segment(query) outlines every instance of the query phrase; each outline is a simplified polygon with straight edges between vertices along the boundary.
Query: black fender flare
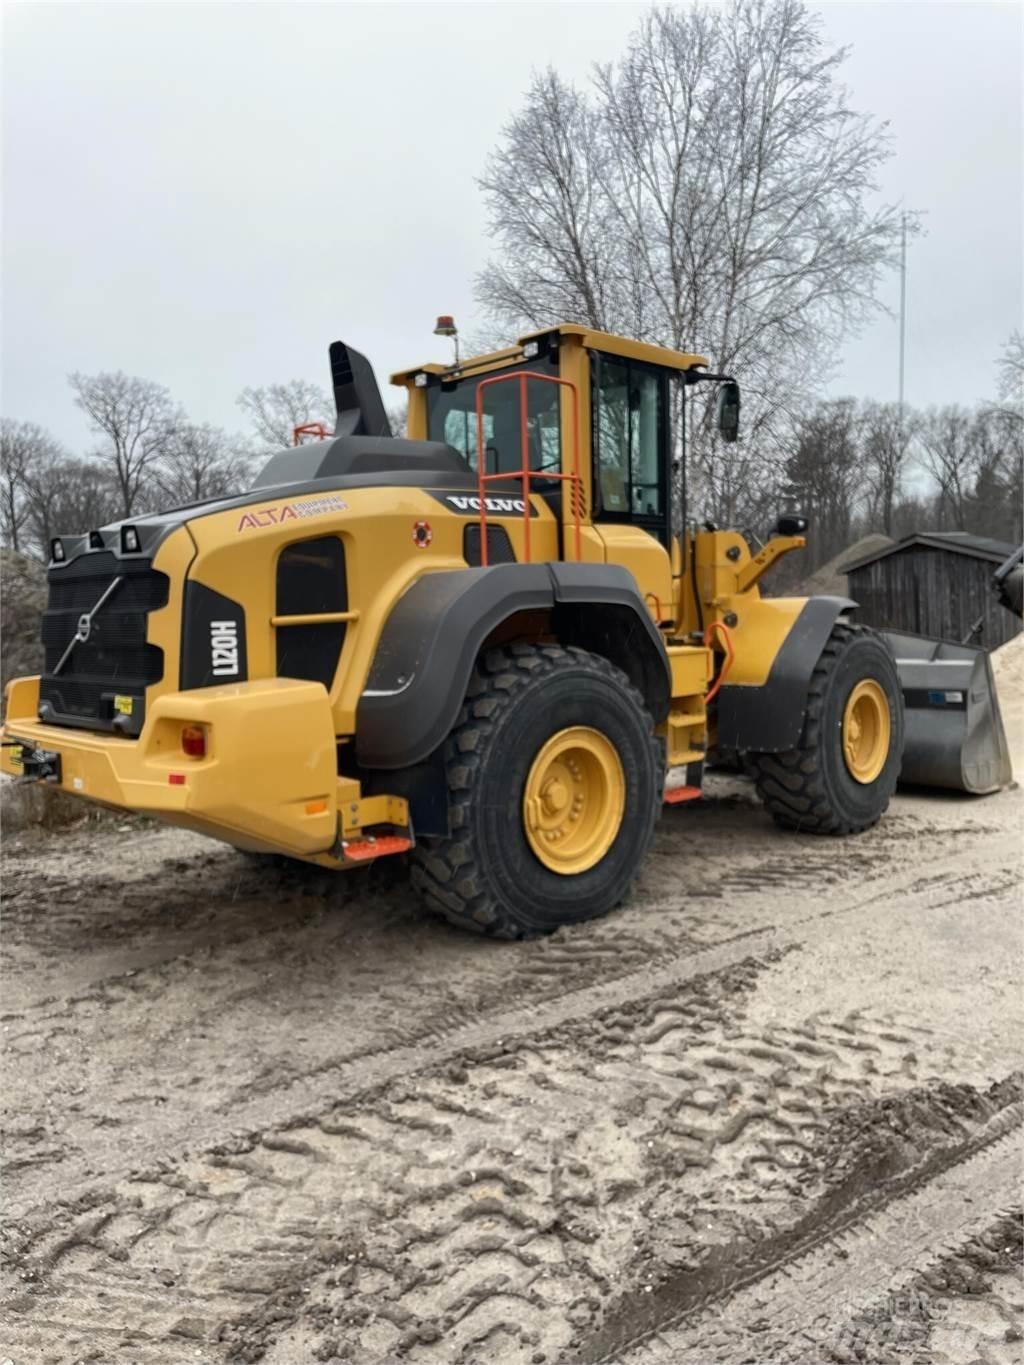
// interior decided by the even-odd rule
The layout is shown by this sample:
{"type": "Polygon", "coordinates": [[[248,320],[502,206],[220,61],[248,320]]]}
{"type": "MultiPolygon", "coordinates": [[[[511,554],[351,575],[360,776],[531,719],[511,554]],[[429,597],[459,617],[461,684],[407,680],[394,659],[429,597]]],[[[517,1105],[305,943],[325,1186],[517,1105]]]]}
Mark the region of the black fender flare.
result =
{"type": "Polygon", "coordinates": [[[430,572],[417,579],[397,601],[384,625],[356,715],[356,758],[363,769],[399,769],[421,762],[441,744],[456,721],[479,650],[497,627],[520,612],[550,610],[555,634],[560,641],[607,654],[640,689],[655,720],[661,722],[667,712],[670,690],[670,668],[664,643],[629,572],[618,565],[564,563],[510,564],[430,572]],[[610,642],[622,659],[601,648],[610,642]]]}
{"type": "Polygon", "coordinates": [[[842,597],[820,596],[807,599],[776,655],[765,683],[760,686],[723,686],[718,697],[717,748],[728,751],[781,752],[797,747],[803,729],[810,680],[837,619],[855,608],[856,602],[842,597]]]}

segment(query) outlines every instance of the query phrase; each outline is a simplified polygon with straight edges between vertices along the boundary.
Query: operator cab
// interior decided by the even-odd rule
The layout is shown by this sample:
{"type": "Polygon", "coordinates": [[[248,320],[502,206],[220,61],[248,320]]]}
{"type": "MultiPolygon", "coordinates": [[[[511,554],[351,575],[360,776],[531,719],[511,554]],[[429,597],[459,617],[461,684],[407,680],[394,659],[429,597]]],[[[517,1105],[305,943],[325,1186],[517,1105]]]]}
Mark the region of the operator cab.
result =
{"type": "Polygon", "coordinates": [[[567,478],[574,471],[574,419],[579,422],[580,472],[591,524],[638,528],[668,550],[673,537],[672,471],[675,458],[683,456],[685,388],[704,379],[723,381],[719,393],[719,433],[725,442],[736,438],[739,414],[739,387],[726,376],[708,375],[704,357],[620,338],[568,323],[521,339],[518,346],[446,367],[429,365],[392,376],[393,381],[409,388],[411,434],[458,450],[474,476],[513,476],[524,467],[524,444],[532,491],[544,497],[561,521],[562,483],[543,479],[545,472],[567,478]]]}

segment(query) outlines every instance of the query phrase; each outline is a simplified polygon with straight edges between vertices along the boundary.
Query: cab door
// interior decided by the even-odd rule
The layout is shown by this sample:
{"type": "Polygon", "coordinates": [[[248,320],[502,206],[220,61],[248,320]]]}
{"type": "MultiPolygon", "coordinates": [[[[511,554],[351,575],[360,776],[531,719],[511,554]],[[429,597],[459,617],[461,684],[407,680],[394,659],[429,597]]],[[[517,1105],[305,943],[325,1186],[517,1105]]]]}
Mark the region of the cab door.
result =
{"type": "Polygon", "coordinates": [[[672,618],[671,533],[668,477],[669,457],[669,372],[625,357],[594,353],[592,357],[592,402],[594,525],[604,544],[606,561],[626,567],[633,575],[656,620],[668,622],[672,618]]]}

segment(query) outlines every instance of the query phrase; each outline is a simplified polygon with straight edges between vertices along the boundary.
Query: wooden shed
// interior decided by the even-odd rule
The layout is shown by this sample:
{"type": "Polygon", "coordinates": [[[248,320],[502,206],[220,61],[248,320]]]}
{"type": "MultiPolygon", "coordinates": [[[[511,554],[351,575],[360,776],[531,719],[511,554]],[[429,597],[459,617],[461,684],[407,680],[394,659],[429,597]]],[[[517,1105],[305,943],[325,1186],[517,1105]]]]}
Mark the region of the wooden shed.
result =
{"type": "Polygon", "coordinates": [[[991,651],[1022,631],[1022,622],[998,602],[992,580],[995,570],[1014,550],[1011,544],[962,532],[919,533],[845,565],[851,598],[858,603],[857,619],[876,628],[899,630],[954,642],[979,644],[991,651]]]}

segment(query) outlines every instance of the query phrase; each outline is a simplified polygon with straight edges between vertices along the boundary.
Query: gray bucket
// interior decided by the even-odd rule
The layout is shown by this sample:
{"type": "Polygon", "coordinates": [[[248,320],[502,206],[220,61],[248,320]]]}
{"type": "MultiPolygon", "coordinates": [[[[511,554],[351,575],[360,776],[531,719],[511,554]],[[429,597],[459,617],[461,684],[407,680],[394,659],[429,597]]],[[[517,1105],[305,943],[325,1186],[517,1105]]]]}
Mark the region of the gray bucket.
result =
{"type": "Polygon", "coordinates": [[[989,657],[985,649],[896,632],[881,632],[895,654],[905,707],[905,744],[900,783],[986,794],[1000,790],[1012,781],[1011,764],[989,657]]]}

